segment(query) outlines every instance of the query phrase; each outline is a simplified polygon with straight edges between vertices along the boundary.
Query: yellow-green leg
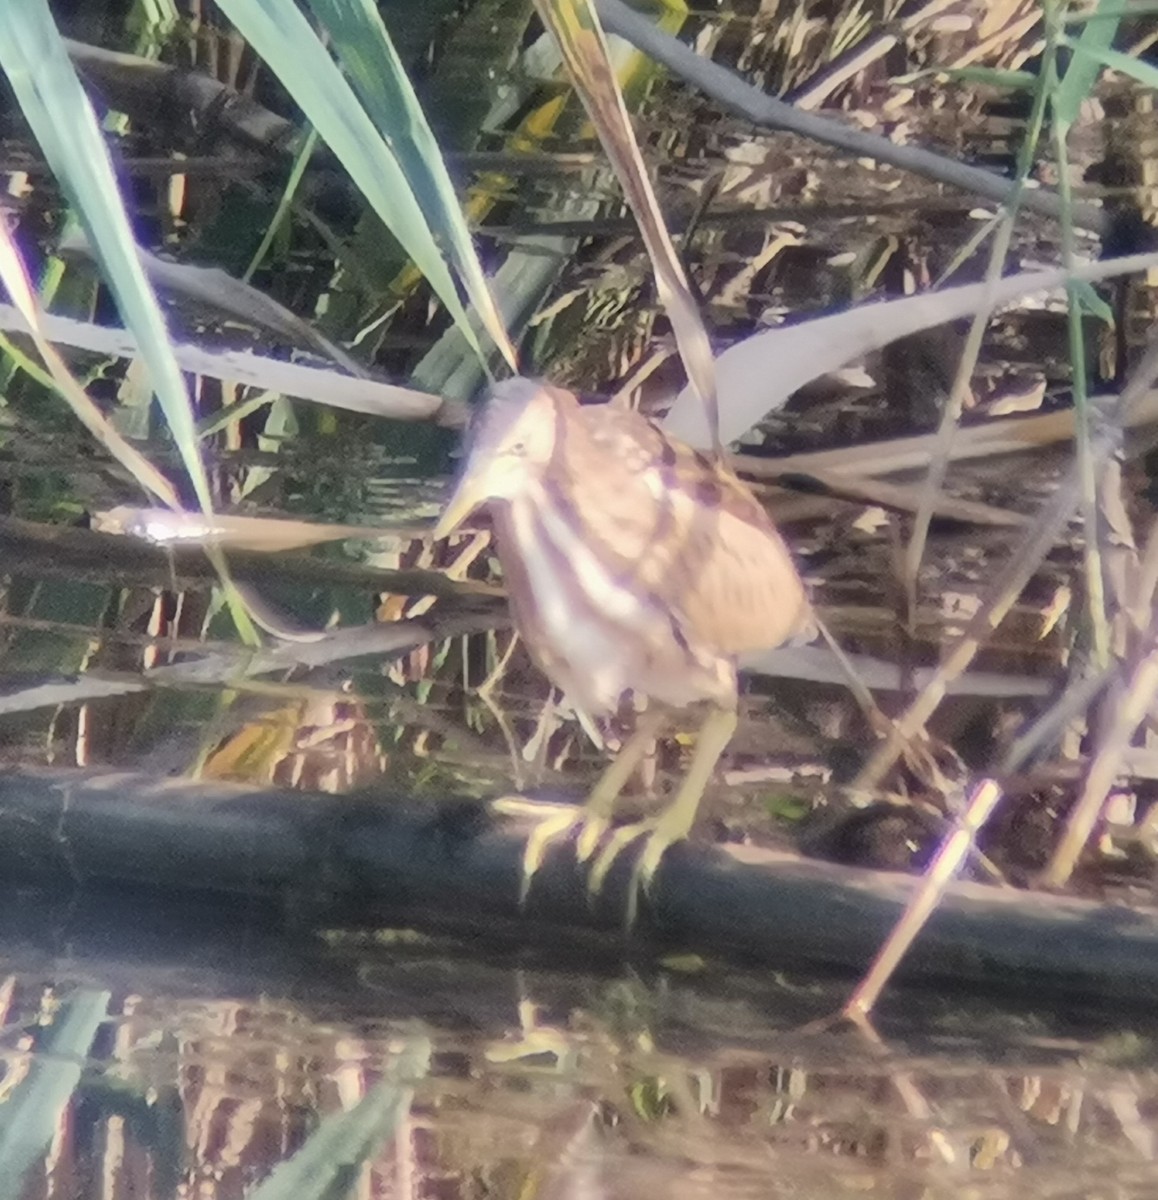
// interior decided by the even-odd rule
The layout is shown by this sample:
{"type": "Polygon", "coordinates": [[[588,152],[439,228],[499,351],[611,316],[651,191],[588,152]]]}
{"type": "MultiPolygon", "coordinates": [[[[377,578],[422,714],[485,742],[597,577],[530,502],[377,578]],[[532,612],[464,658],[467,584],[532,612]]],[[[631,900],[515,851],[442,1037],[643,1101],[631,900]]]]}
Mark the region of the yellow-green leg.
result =
{"type": "Polygon", "coordinates": [[[642,851],[635,863],[629,888],[626,921],[630,928],[637,916],[639,892],[648,890],[664,853],[670,845],[687,837],[694,824],[699,804],[717,763],[734,734],[737,724],[737,712],[731,708],[713,708],[699,730],[691,764],[672,802],[656,818],[617,829],[593,865],[588,882],[589,892],[594,895],[600,890],[613,863],[625,847],[643,834],[648,835],[642,851]]]}
{"type": "Polygon", "coordinates": [[[589,795],[578,817],[582,827],[577,844],[577,858],[584,863],[594,851],[600,839],[609,826],[616,801],[647,754],[653,741],[657,738],[667,720],[667,714],[657,708],[648,708],[638,716],[635,729],[618,753],[606,768],[589,795]]]}
{"type": "MultiPolygon", "coordinates": [[[[601,775],[582,807],[550,805],[548,815],[542,816],[529,836],[524,853],[519,904],[525,903],[533,878],[540,868],[550,845],[578,827],[579,833],[576,849],[578,861],[584,862],[591,857],[601,838],[610,826],[615,802],[646,755],[651,743],[661,730],[668,717],[661,710],[649,708],[640,715],[633,733],[601,775]]],[[[544,806],[512,798],[505,798],[494,805],[498,810],[521,816],[536,812],[542,814],[544,806]]]]}

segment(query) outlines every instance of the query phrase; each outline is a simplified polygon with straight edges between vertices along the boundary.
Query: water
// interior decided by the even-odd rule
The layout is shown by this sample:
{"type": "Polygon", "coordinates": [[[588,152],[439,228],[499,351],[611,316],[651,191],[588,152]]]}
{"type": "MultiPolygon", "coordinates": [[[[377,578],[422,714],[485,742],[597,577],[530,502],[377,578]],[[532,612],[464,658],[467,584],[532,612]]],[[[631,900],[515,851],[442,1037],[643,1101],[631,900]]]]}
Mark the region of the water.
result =
{"type": "Polygon", "coordinates": [[[850,1029],[802,1032],[803,1024],[835,1010],[848,981],[710,964],[691,974],[649,960],[626,966],[613,949],[546,952],[436,938],[411,931],[288,931],[266,913],[241,905],[166,905],[150,898],[84,892],[52,898],[27,892],[5,897],[0,940],[6,966],[3,1094],[13,1102],[55,1006],[91,993],[108,993],[108,1008],[49,1149],[33,1169],[24,1196],[239,1196],[303,1147],[328,1116],[353,1109],[383,1079],[410,1098],[385,1144],[375,1143],[352,1170],[350,1195],[476,1197],[497,1195],[640,1196],[662,1189],[678,1196],[1145,1197],[1158,1185],[1150,1113],[1156,1076],[1153,1013],[1056,1004],[1049,996],[1007,1007],[981,997],[914,990],[892,992],[878,1017],[887,1048],[874,1048],[850,1029]]]}

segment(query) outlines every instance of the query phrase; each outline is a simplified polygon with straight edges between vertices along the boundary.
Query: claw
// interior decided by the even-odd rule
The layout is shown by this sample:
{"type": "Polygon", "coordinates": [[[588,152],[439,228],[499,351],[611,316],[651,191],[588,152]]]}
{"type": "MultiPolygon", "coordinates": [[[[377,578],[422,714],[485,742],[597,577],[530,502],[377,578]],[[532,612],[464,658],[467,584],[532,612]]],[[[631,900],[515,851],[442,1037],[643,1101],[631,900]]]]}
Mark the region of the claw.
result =
{"type": "Polygon", "coordinates": [[[590,858],[610,824],[606,818],[570,804],[554,804],[528,800],[517,797],[505,797],[492,802],[496,811],[523,818],[530,817],[536,820],[536,825],[528,837],[523,856],[519,898],[520,909],[525,907],[534,878],[542,866],[549,848],[556,843],[565,840],[573,830],[579,830],[576,851],[578,861],[585,862],[590,858]]]}
{"type": "Polygon", "coordinates": [[[520,908],[525,907],[533,880],[545,858],[547,850],[553,843],[566,837],[574,827],[582,821],[578,813],[551,816],[541,821],[529,835],[524,851],[520,884],[519,902],[520,908]]]}
{"type": "Polygon", "coordinates": [[[580,823],[581,827],[576,846],[576,855],[578,863],[586,863],[593,855],[603,837],[611,826],[609,821],[604,816],[585,812],[580,823]]]}
{"type": "Polygon", "coordinates": [[[612,834],[592,865],[588,877],[587,886],[589,902],[593,902],[595,898],[601,891],[607,875],[621,853],[634,841],[654,829],[656,822],[651,820],[619,826],[612,834]]]}
{"type": "Polygon", "coordinates": [[[672,828],[666,813],[657,818],[631,824],[617,829],[593,865],[588,880],[588,897],[590,903],[599,894],[609,871],[618,857],[632,842],[644,837],[643,846],[633,865],[627,893],[624,926],[629,931],[634,927],[642,897],[650,898],[655,877],[664,855],[670,846],[686,838],[686,830],[672,828]]]}

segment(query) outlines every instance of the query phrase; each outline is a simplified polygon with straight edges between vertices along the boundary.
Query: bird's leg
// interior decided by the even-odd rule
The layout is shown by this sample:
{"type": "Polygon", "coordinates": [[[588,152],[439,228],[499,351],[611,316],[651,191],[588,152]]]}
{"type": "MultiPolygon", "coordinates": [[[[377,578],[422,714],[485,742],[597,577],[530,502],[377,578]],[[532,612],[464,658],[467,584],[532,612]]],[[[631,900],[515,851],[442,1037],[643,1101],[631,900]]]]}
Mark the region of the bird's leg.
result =
{"type": "Polygon", "coordinates": [[[672,802],[656,818],[617,829],[592,867],[588,883],[589,894],[598,893],[615,859],[628,844],[643,834],[647,834],[645,845],[634,866],[629,890],[626,922],[629,927],[634,924],[640,891],[648,891],[664,853],[670,845],[688,836],[693,826],[700,801],[720,757],[734,734],[738,721],[736,710],[731,707],[714,707],[704,721],[698,734],[691,764],[672,802]]]}
{"type": "Polygon", "coordinates": [[[638,716],[635,729],[605,770],[590,793],[578,818],[582,828],[577,844],[577,858],[581,863],[590,858],[603,834],[609,827],[616,801],[647,754],[653,741],[659,734],[667,719],[667,714],[657,707],[647,709],[638,716]]]}
{"type": "MultiPolygon", "coordinates": [[[[548,847],[575,829],[580,829],[575,853],[581,863],[591,857],[600,839],[609,826],[615,803],[667,719],[666,715],[660,708],[649,708],[639,716],[635,730],[599,778],[582,807],[552,806],[550,813],[540,819],[529,836],[524,852],[519,904],[524,904],[534,877],[542,865],[548,847]]],[[[526,816],[527,805],[506,801],[497,804],[501,811],[526,816]]]]}

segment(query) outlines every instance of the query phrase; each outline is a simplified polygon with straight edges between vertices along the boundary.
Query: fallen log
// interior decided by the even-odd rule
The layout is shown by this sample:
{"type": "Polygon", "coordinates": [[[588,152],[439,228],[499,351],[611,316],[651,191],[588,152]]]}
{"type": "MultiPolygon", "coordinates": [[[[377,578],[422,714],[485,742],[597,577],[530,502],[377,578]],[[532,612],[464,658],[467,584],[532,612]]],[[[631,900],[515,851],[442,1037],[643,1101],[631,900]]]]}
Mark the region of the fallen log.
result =
{"type": "MultiPolygon", "coordinates": [[[[567,845],[550,853],[523,912],[517,904],[526,822],[494,816],[487,806],[466,799],[429,802],[385,795],[381,789],[340,796],[104,771],[10,767],[0,772],[0,874],[61,889],[122,884],[172,895],[187,893],[275,900],[298,920],[420,926],[486,934],[499,929],[535,940],[620,938],[630,856],[617,863],[594,907],[587,904],[583,877],[567,845]]],[[[888,932],[916,883],[911,877],[838,866],[773,851],[689,844],[673,847],[662,864],[646,921],[631,935],[632,948],[677,947],[779,967],[810,965],[860,974],[888,932]]],[[[958,882],[953,885],[902,966],[901,978],[1008,990],[1053,990],[1151,1003],[1158,995],[1158,910],[958,882]]]]}

